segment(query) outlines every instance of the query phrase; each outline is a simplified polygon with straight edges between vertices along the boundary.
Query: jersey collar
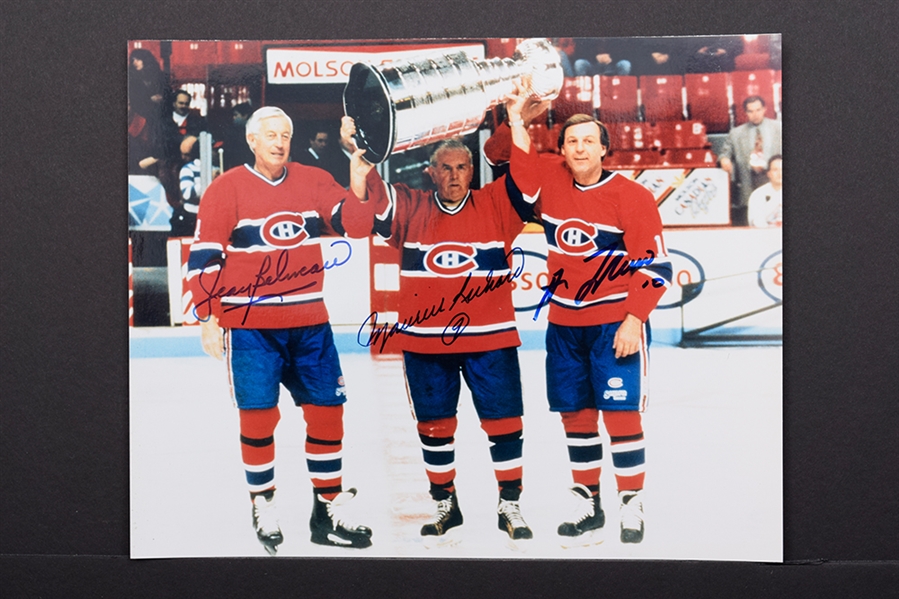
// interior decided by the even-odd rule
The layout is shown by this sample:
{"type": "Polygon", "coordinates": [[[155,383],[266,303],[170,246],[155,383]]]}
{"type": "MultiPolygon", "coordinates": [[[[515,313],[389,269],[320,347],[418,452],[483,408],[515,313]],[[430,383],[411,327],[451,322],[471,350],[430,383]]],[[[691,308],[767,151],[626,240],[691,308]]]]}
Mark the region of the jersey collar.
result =
{"type": "Polygon", "coordinates": [[[243,164],[251,173],[272,186],[276,186],[280,184],[285,180],[287,176],[288,170],[286,166],[284,168],[281,176],[277,179],[273,181],[269,179],[257,171],[253,167],[248,164],[243,164]]]}
{"type": "Polygon", "coordinates": [[[465,197],[461,200],[459,204],[453,208],[447,208],[440,200],[436,191],[434,193],[434,199],[439,209],[444,212],[451,215],[456,214],[461,211],[466,204],[468,200],[471,196],[471,190],[469,189],[465,197]]]}

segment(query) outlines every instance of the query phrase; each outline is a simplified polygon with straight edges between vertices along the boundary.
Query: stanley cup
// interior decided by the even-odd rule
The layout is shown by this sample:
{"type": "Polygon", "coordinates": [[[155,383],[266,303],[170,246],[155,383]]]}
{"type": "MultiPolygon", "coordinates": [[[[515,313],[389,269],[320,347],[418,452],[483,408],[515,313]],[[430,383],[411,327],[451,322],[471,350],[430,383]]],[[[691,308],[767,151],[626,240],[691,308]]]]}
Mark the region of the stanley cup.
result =
{"type": "Polygon", "coordinates": [[[364,157],[371,163],[382,163],[391,153],[404,151],[475,131],[483,120],[487,110],[503,100],[504,95],[514,90],[513,81],[524,76],[529,83],[529,94],[544,100],[557,98],[563,83],[563,73],[558,52],[547,39],[528,39],[519,44],[512,59],[491,58],[482,61],[472,59],[463,51],[424,54],[414,58],[393,61],[380,65],[357,63],[352,66],[344,95],[344,112],[354,119],[357,132],[355,137],[357,145],[366,150],[364,157]]]}

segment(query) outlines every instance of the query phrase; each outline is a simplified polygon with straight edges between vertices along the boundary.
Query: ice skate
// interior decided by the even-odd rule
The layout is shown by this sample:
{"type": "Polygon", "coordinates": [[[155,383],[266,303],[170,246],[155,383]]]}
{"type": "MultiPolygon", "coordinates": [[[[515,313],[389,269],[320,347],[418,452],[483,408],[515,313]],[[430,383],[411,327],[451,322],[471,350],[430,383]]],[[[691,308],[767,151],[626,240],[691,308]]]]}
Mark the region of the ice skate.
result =
{"type": "Polygon", "coordinates": [[[425,539],[426,546],[433,547],[456,544],[459,540],[457,534],[451,534],[455,528],[463,525],[463,517],[458,504],[456,492],[446,492],[446,496],[437,500],[437,512],[433,519],[422,526],[421,534],[425,539]]]}
{"type": "Polygon", "coordinates": [[[639,543],[643,540],[644,532],[643,495],[642,489],[637,491],[620,491],[619,493],[621,524],[620,525],[620,539],[622,543],[639,543]]]}
{"type": "Polygon", "coordinates": [[[519,500],[509,500],[500,498],[497,509],[498,517],[498,528],[509,535],[510,539],[515,540],[525,540],[533,538],[533,533],[521,515],[519,500]]]}
{"type": "Polygon", "coordinates": [[[274,496],[274,490],[254,495],[253,497],[252,522],[258,539],[268,554],[273,556],[277,554],[277,546],[283,542],[283,536],[279,526],[275,509],[274,496]]]}
{"type": "Polygon", "coordinates": [[[605,515],[602,509],[599,494],[593,496],[589,490],[583,485],[577,484],[569,489],[578,502],[575,512],[570,520],[562,523],[558,528],[558,535],[563,536],[562,543],[563,547],[583,546],[601,543],[603,539],[600,534],[601,530],[605,523],[605,515]]]}
{"type": "Polygon", "coordinates": [[[312,543],[341,547],[364,548],[371,546],[372,531],[367,527],[352,523],[347,517],[346,512],[347,504],[356,494],[356,489],[352,488],[345,492],[340,493],[332,500],[328,501],[318,494],[314,492],[314,502],[312,515],[310,520],[311,538],[312,543]]]}

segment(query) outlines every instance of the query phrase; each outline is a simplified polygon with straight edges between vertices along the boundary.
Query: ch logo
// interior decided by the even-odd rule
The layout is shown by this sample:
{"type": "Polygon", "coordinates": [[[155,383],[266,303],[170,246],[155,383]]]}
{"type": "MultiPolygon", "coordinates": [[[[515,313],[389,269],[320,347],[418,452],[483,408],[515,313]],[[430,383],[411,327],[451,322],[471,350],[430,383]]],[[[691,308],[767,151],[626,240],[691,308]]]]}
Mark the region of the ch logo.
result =
{"type": "Polygon", "coordinates": [[[478,268],[475,259],[476,249],[469,245],[457,243],[441,243],[434,246],[427,251],[424,258],[424,265],[427,270],[439,276],[454,277],[463,275],[478,268]]]}
{"type": "Polygon", "coordinates": [[[310,236],[305,227],[306,223],[305,219],[300,213],[280,212],[267,217],[260,230],[263,241],[270,246],[282,249],[291,249],[299,246],[310,236]]]}
{"type": "Polygon", "coordinates": [[[560,224],[557,228],[555,234],[555,239],[557,247],[565,253],[571,255],[585,255],[592,254],[598,249],[595,240],[597,234],[597,230],[595,226],[579,219],[569,219],[560,224]]]}

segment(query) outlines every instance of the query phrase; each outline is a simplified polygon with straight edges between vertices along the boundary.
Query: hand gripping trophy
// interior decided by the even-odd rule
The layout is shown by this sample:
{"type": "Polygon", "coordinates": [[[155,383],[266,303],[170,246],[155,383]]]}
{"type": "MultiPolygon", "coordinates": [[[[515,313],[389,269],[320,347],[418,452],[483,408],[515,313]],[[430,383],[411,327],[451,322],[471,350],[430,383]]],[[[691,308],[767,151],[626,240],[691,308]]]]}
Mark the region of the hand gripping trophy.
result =
{"type": "Polygon", "coordinates": [[[494,58],[483,60],[472,59],[464,51],[423,54],[413,58],[392,61],[379,65],[358,62],[352,66],[344,95],[344,112],[355,120],[357,146],[366,150],[364,158],[372,163],[382,163],[391,153],[404,151],[475,131],[483,120],[486,111],[503,100],[504,95],[513,90],[513,81],[523,77],[528,82],[530,94],[544,100],[557,98],[562,86],[563,73],[558,52],[548,40],[534,38],[520,43],[511,59],[494,58]]]}

